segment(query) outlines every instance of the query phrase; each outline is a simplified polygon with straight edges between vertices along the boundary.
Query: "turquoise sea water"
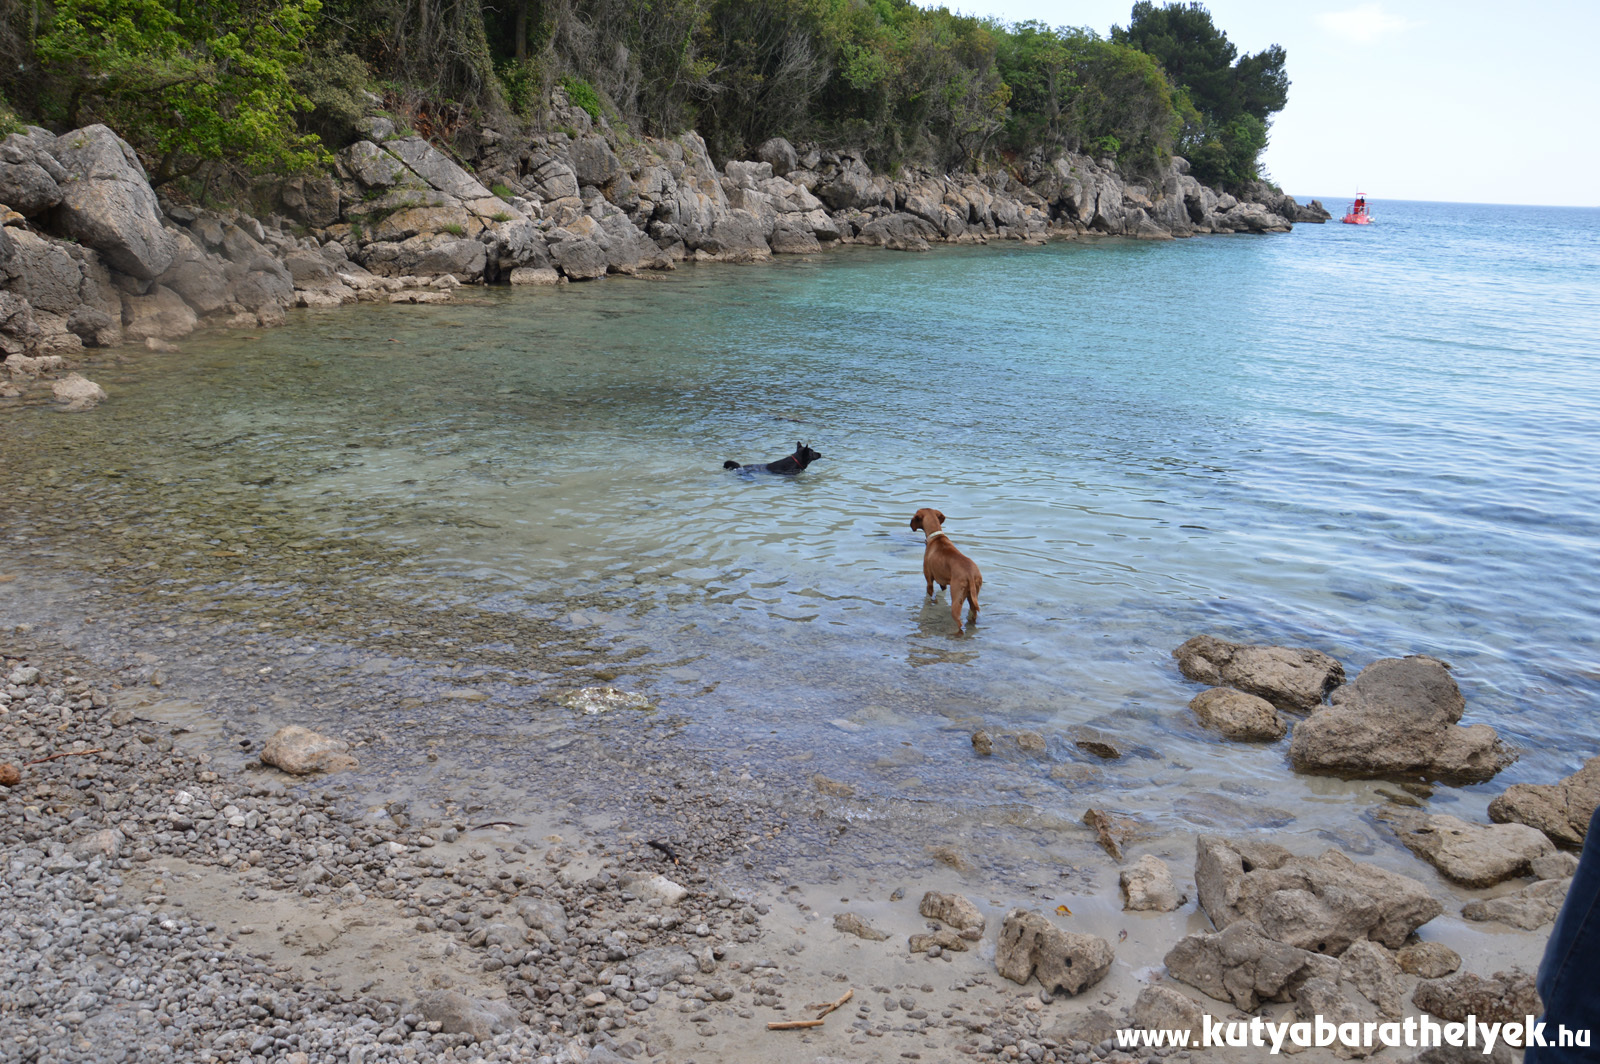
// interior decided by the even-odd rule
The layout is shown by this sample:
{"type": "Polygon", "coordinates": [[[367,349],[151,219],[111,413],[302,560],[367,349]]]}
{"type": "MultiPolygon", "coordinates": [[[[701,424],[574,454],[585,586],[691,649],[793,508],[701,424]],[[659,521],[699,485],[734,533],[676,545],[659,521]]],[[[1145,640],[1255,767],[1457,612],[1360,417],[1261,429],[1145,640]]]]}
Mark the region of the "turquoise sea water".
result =
{"type": "MultiPolygon", "coordinates": [[[[608,679],[684,719],[688,741],[736,760],[845,780],[866,797],[981,809],[1003,792],[1075,820],[1087,798],[1059,767],[1093,761],[1071,748],[1075,728],[1091,724],[1137,752],[1102,779],[1119,806],[1180,826],[1183,796],[1245,781],[1312,827],[1323,805],[1365,801],[1366,790],[1294,776],[1284,744],[1238,747],[1194,726],[1170,650],[1195,633],[1320,647],[1355,671],[1379,657],[1423,652],[1449,660],[1468,699],[1467,721],[1493,723],[1525,756],[1495,783],[1461,793],[1479,804],[1512,780],[1551,780],[1600,750],[1596,545],[1600,540],[1600,210],[1373,202],[1375,226],[1303,225],[1284,236],[941,249],[921,256],[857,250],[755,266],[691,267],[655,279],[488,293],[473,304],[309,312],[260,337],[193,337],[180,355],[139,357],[108,384],[114,399],[91,414],[13,413],[0,453],[15,470],[67,452],[81,499],[118,498],[133,478],[150,485],[120,542],[167,542],[197,514],[239,510],[241,533],[196,539],[192,563],[235,567],[203,584],[264,608],[297,592],[298,569],[264,538],[341,539],[384,554],[339,576],[339,609],[378,617],[461,606],[593,634],[609,656],[608,679]],[[984,571],[981,623],[957,638],[944,600],[925,605],[913,510],[942,509],[950,536],[984,571]],[[1050,752],[1022,771],[973,758],[966,736],[976,725],[1042,733],[1050,752]],[[720,465],[778,459],[803,438],[826,457],[798,478],[738,475],[720,465]]],[[[492,623],[472,638],[385,667],[487,692],[488,702],[438,702],[423,728],[482,736],[553,709],[550,692],[594,680],[583,657],[519,666],[516,638],[494,639],[492,623]]],[[[352,669],[326,632],[292,645],[299,673],[352,669]]],[[[12,545],[28,544],[27,514],[42,485],[7,520],[12,545]]],[[[501,741],[487,757],[511,774],[530,753],[501,741]]],[[[380,702],[362,713],[414,716],[380,702]]]]}

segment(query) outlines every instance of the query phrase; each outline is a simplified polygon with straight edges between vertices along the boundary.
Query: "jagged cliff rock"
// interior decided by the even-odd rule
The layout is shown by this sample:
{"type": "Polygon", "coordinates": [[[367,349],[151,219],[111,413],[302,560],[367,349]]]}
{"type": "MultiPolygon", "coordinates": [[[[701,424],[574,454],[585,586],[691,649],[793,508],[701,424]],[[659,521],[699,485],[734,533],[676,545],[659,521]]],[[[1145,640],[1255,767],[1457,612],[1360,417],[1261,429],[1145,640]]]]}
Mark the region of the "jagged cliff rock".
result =
{"type": "Polygon", "coordinates": [[[762,144],[756,160],[714,165],[701,138],[692,132],[668,139],[622,137],[558,98],[549,125],[562,131],[514,137],[487,129],[469,140],[470,158],[461,158],[376,116],[363,122],[365,138],[339,151],[331,174],[289,178],[274,189],[278,209],[263,222],[239,212],[204,210],[157,199],[131,147],[102,125],[56,135],[35,126],[0,143],[0,359],[12,381],[65,367],[59,357],[85,347],[140,341],[155,346],[208,325],[263,327],[283,321],[286,308],[334,306],[354,301],[437,302],[462,283],[557,283],[663,269],[685,261],[755,261],[777,254],[809,254],[842,242],[921,251],[936,243],[1032,242],[1099,235],[1148,239],[1288,230],[1293,220],[1322,220],[1327,214],[1263,185],[1243,201],[1200,185],[1177,158],[1157,183],[1130,182],[1111,163],[1069,154],[982,173],[943,174],[909,168],[892,175],[872,173],[857,151],[798,149],[779,137],[762,144]]]}

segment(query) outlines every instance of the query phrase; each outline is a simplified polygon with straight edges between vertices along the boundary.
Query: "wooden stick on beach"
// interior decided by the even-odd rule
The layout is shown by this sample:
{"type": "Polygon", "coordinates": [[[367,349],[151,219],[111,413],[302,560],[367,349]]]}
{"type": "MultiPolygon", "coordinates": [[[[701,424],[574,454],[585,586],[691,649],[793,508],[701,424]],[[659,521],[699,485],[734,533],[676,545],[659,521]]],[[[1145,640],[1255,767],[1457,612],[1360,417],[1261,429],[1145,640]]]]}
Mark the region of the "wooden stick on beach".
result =
{"type": "Polygon", "coordinates": [[[784,1030],[819,1027],[823,1025],[826,1021],[818,1019],[770,1022],[766,1025],[768,1030],[784,1030]]]}
{"type": "Polygon", "coordinates": [[[843,1005],[852,998],[854,992],[852,988],[839,998],[831,1003],[820,1003],[808,1005],[807,1008],[819,1010],[817,1018],[820,1019],[843,1005]]]}

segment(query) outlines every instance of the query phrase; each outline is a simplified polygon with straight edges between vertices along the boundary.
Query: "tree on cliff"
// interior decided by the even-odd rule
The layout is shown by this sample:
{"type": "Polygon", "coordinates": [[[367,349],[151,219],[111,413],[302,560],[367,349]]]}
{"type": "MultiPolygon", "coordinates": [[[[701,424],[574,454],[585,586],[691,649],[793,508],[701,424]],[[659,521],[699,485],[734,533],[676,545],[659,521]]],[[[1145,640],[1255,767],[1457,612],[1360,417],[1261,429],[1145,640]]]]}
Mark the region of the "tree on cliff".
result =
{"type": "Polygon", "coordinates": [[[254,171],[301,168],[319,157],[317,139],[298,132],[294,113],[309,106],[290,84],[289,70],[302,59],[301,49],[320,9],[319,0],[216,0],[202,5],[170,0],[55,0],[53,13],[37,40],[36,53],[46,75],[44,110],[55,110],[67,129],[102,120],[155,160],[152,186],[192,173],[211,162],[228,159],[254,171]]]}
{"type": "Polygon", "coordinates": [[[1286,52],[1276,44],[1259,53],[1241,57],[1225,33],[1216,28],[1207,9],[1198,2],[1157,5],[1149,0],[1139,0],[1132,9],[1128,27],[1113,27],[1112,38],[1154,57],[1183,96],[1178,102],[1180,110],[1190,112],[1179,139],[1178,150],[1189,158],[1194,175],[1204,183],[1236,186],[1260,177],[1259,156],[1266,146],[1271,116],[1285,107],[1290,83],[1285,70],[1286,52]]]}

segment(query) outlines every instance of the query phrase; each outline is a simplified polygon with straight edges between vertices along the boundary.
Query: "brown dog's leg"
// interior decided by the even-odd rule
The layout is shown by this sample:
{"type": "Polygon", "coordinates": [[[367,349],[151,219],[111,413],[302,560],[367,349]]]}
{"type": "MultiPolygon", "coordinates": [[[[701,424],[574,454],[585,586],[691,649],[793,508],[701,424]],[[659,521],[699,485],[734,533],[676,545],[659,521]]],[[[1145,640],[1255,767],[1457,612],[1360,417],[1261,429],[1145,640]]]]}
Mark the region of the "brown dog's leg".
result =
{"type": "Polygon", "coordinates": [[[963,582],[953,582],[950,586],[950,601],[952,616],[955,621],[958,633],[962,631],[962,603],[968,592],[968,586],[963,582]]]}

